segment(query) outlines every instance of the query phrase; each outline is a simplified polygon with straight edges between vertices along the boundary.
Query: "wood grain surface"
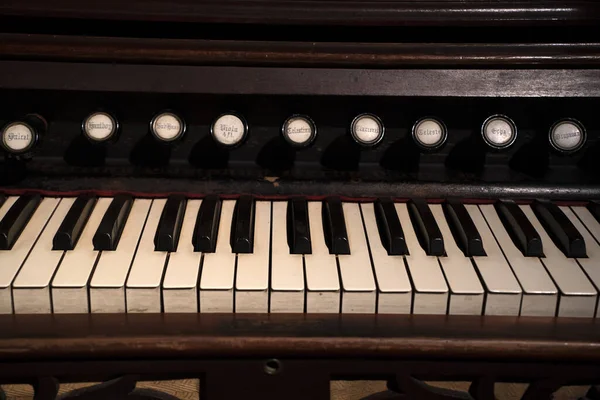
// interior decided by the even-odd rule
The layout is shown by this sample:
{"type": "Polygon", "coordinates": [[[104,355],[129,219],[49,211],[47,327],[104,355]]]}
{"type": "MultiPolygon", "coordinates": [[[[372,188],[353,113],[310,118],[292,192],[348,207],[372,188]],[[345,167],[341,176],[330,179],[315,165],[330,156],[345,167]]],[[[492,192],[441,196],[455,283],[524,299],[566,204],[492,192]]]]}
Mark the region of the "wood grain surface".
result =
{"type": "Polygon", "coordinates": [[[23,60],[90,61],[132,63],[205,65],[326,66],[389,68],[408,66],[484,66],[568,66],[587,67],[600,64],[600,44],[596,43],[366,43],[295,41],[196,40],[190,39],[75,36],[64,35],[0,33],[0,53],[3,59],[23,60]]]}
{"type": "Polygon", "coordinates": [[[171,314],[114,315],[92,314],[88,315],[14,315],[0,316],[0,359],[7,360],[95,359],[99,360],[134,359],[146,357],[178,357],[182,358],[215,357],[271,357],[274,353],[281,357],[377,357],[383,359],[414,357],[421,359],[444,358],[467,360],[490,358],[497,360],[596,362],[600,359],[600,321],[592,319],[456,316],[349,315],[171,314]]]}
{"type": "Polygon", "coordinates": [[[417,25],[433,26],[446,25],[467,25],[471,26],[492,25],[512,26],[554,24],[558,22],[574,24],[593,23],[600,18],[600,6],[597,2],[588,0],[566,1],[523,0],[515,1],[444,0],[430,1],[405,0],[401,1],[311,1],[215,0],[196,2],[183,0],[171,1],[134,0],[125,2],[118,0],[107,0],[100,2],[92,2],[83,8],[78,0],[58,0],[50,3],[44,0],[4,0],[0,5],[0,15],[30,17],[77,18],[112,20],[229,23],[267,23],[271,24],[344,25],[354,26],[417,25]]]}
{"type": "Polygon", "coordinates": [[[384,70],[297,68],[236,67],[154,65],[130,65],[85,63],[0,61],[0,88],[9,89],[75,90],[107,92],[197,93],[214,94],[311,95],[368,96],[517,97],[600,97],[600,69],[559,70],[547,69],[502,70],[490,69],[445,69],[441,70],[421,69],[384,70]]]}

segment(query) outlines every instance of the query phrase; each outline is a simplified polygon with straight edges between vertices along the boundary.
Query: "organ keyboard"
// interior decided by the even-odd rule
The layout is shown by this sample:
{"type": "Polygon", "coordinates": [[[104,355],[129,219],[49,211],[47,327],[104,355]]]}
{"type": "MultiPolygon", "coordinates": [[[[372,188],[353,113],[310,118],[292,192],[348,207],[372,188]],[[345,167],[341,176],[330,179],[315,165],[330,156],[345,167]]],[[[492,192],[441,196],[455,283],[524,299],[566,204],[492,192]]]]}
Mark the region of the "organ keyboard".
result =
{"type": "Polygon", "coordinates": [[[564,205],[541,201],[523,205],[504,200],[496,203],[464,204],[456,200],[429,204],[420,199],[397,203],[386,197],[373,202],[351,202],[333,196],[321,201],[298,197],[287,200],[271,200],[242,196],[237,199],[191,198],[176,195],[165,198],[133,198],[127,194],[110,197],[43,197],[26,194],[6,197],[0,209],[0,225],[2,272],[2,313],[115,313],[230,312],[364,313],[597,317],[600,278],[600,226],[595,203],[564,205]]]}
{"type": "Polygon", "coordinates": [[[600,175],[600,29],[600,2],[589,0],[477,0],[403,1],[226,0],[197,2],[185,0],[108,0],[84,5],[74,0],[6,0],[0,3],[0,383],[35,383],[37,398],[56,398],[55,381],[105,381],[119,375],[116,392],[93,398],[121,398],[135,379],[204,377],[202,398],[325,399],[331,377],[387,379],[397,398],[444,397],[438,390],[427,393],[425,380],[472,380],[467,399],[492,399],[494,381],[532,381],[523,399],[545,399],[561,385],[600,383],[600,175]]]}

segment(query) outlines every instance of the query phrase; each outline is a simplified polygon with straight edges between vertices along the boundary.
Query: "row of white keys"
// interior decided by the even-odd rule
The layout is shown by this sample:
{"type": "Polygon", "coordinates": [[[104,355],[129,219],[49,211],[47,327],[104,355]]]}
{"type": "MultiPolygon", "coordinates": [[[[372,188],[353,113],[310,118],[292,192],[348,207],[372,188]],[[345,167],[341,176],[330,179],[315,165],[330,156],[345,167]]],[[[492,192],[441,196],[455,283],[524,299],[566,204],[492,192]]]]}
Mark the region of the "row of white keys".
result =
{"type": "MultiPolygon", "coordinates": [[[[13,312],[12,297],[10,284],[23,261],[30,249],[30,247],[27,248],[26,252],[24,251],[25,247],[20,244],[18,239],[13,248],[16,252],[11,253],[8,251],[0,251],[0,258],[2,262],[0,270],[0,314],[8,314],[13,312]],[[13,261],[8,257],[12,255],[13,261]],[[16,254],[20,254],[16,257],[14,255],[16,254]]],[[[12,196],[7,198],[0,208],[0,221],[2,220],[8,211],[13,205],[19,197],[17,196],[12,196]]],[[[30,246],[33,245],[33,242],[37,236],[36,234],[35,238],[28,240],[30,246]]],[[[37,233],[38,235],[41,231],[41,227],[37,233]]],[[[25,229],[24,231],[21,236],[25,235],[25,229]]]]}
{"type": "Polygon", "coordinates": [[[360,205],[363,217],[367,239],[369,247],[378,289],[377,304],[377,313],[384,314],[410,314],[412,302],[412,288],[408,274],[405,265],[403,256],[389,256],[382,243],[379,234],[375,214],[374,205],[371,203],[360,205]]]}
{"type": "Polygon", "coordinates": [[[66,198],[61,200],[21,268],[13,283],[13,297],[15,313],[25,313],[30,314],[44,313],[48,314],[52,312],[52,307],[50,283],[65,251],[53,251],[53,238],[55,234],[75,200],[74,198],[66,198]]]}
{"type": "Polygon", "coordinates": [[[165,199],[155,199],[152,203],[130,270],[126,283],[126,304],[128,313],[160,313],[162,308],[161,303],[161,284],[165,265],[168,256],[168,252],[160,251],[155,251],[154,239],[161,217],[162,212],[167,200],[165,199]]]}
{"type": "MultiPolygon", "coordinates": [[[[271,269],[271,286],[270,311],[274,313],[300,313],[304,312],[305,287],[303,257],[301,254],[291,254],[289,248],[287,240],[287,202],[273,202],[272,222],[271,269]]],[[[255,247],[257,238],[256,235],[259,231],[255,231],[255,247]]]]}
{"type": "MultiPolygon", "coordinates": [[[[584,207],[560,208],[585,238],[589,258],[569,260],[554,244],[529,207],[520,206],[543,239],[545,258],[524,257],[511,240],[492,206],[465,206],[483,240],[487,257],[473,257],[473,264],[456,245],[440,205],[430,206],[445,241],[446,257],[428,257],[418,242],[405,204],[395,204],[410,254],[406,256],[389,256],[382,246],[372,204],[343,203],[351,255],[330,255],[323,236],[320,202],[309,202],[309,215],[313,252],[304,256],[290,254],[287,239],[286,202],[256,202],[254,253],[233,255],[229,241],[235,201],[223,201],[216,253],[204,254],[193,251],[192,238],[195,220],[201,200],[188,201],[178,251],[173,253],[155,252],[153,240],[166,200],[135,200],[117,250],[99,253],[93,249],[92,237],[112,199],[102,199],[98,201],[75,249],[69,252],[52,250],[52,238],[75,200],[45,198],[12,250],[3,252],[0,273],[0,312],[35,313],[89,312],[86,285],[90,282],[91,312],[161,312],[161,282],[164,310],[168,312],[198,312],[198,288],[200,288],[200,312],[303,312],[332,312],[397,313],[436,314],[480,314],[483,291],[476,274],[476,268],[487,291],[484,315],[554,315],[558,296],[552,278],[561,292],[557,316],[593,316],[597,306],[597,289],[600,284],[600,247],[593,237],[600,238],[600,225],[584,207]],[[411,306],[411,281],[415,287],[411,306]],[[14,304],[9,294],[12,284],[14,304]],[[344,293],[340,297],[340,278],[344,293]],[[172,293],[174,302],[166,300],[172,293]]],[[[1,219],[17,197],[9,197],[0,210],[1,219]]]]}
{"type": "Polygon", "coordinates": [[[448,287],[437,257],[427,255],[421,246],[412,225],[406,204],[402,203],[396,203],[395,207],[404,232],[405,239],[409,254],[404,257],[409,271],[413,286],[414,293],[413,298],[412,313],[417,314],[446,314],[448,299],[448,287]]]}
{"type": "Polygon", "coordinates": [[[112,200],[111,198],[101,198],[97,202],[75,247],[72,251],[67,251],[63,258],[52,282],[53,313],[89,313],[88,283],[100,252],[95,250],[92,241],[95,233],[102,219],[112,200]]]}
{"type": "MultiPolygon", "coordinates": [[[[257,201],[255,204],[254,227],[254,240],[252,253],[237,254],[237,261],[235,287],[235,312],[246,313],[267,313],[269,306],[269,261],[271,226],[271,203],[266,201],[257,201]]],[[[283,238],[286,238],[284,229],[283,238]]],[[[272,256],[276,258],[276,252],[272,256]]]]}
{"type": "Polygon", "coordinates": [[[200,280],[200,312],[218,312],[231,313],[234,311],[233,296],[236,262],[236,254],[232,252],[230,244],[230,235],[235,204],[235,200],[226,200],[222,202],[221,213],[218,231],[216,247],[214,253],[205,253],[203,257],[201,277],[200,280]]]}
{"type": "Polygon", "coordinates": [[[486,222],[477,205],[467,205],[466,208],[475,226],[481,237],[486,256],[476,256],[472,258],[482,280],[486,290],[486,297],[484,309],[484,315],[511,315],[518,316],[520,311],[522,296],[522,289],[514,275],[512,270],[497,243],[492,232],[486,222]]]}
{"type": "Polygon", "coordinates": [[[446,257],[438,257],[450,290],[450,295],[448,309],[448,314],[457,315],[480,315],[482,312],[485,293],[470,259],[458,248],[445,217],[441,204],[433,205],[429,206],[436,221],[443,237],[446,257]]]}
{"type": "Polygon", "coordinates": [[[544,265],[560,291],[560,295],[557,314],[558,317],[590,317],[594,316],[596,304],[597,292],[580,267],[576,260],[572,258],[567,258],[561,250],[556,246],[542,226],[530,206],[522,205],[520,207],[538,233],[541,239],[545,257],[540,259],[544,265]]]}
{"type": "Polygon", "coordinates": [[[198,313],[198,284],[202,254],[201,252],[195,252],[192,241],[196,220],[202,201],[200,200],[188,200],[181,230],[180,239],[176,252],[170,253],[164,279],[162,286],[163,302],[164,312],[193,313],[198,313]]]}
{"type": "MultiPolygon", "coordinates": [[[[0,314],[7,314],[14,312],[12,293],[12,284],[23,263],[26,259],[32,248],[48,223],[60,200],[56,198],[44,198],[40,203],[30,220],[13,246],[11,250],[0,251],[0,257],[1,261],[0,270],[0,314]]],[[[18,197],[9,197],[0,210],[0,218],[3,218],[18,197]]]]}
{"type": "Polygon", "coordinates": [[[306,313],[338,313],[340,310],[340,289],[339,276],[336,256],[329,253],[329,249],[326,245],[323,228],[322,215],[322,202],[310,201],[308,204],[308,210],[311,240],[312,253],[304,255],[305,270],[306,276],[306,313]]]}
{"type": "MultiPolygon", "coordinates": [[[[562,206],[560,208],[565,214],[584,238],[588,258],[581,258],[577,260],[594,286],[597,291],[600,290],[600,246],[597,241],[600,240],[600,224],[588,210],[584,207],[572,207],[570,208],[562,206]]],[[[600,300],[597,300],[595,317],[600,317],[600,300]]]]}
{"type": "MultiPolygon", "coordinates": [[[[558,298],[558,292],[552,280],[548,274],[539,258],[535,257],[525,257],[521,251],[516,247],[501,221],[493,205],[480,205],[479,208],[517,279],[521,287],[523,292],[520,310],[520,315],[525,316],[555,316],[558,298]]],[[[470,205],[466,209],[473,209],[470,205]]]]}
{"type": "Polygon", "coordinates": [[[100,255],[90,283],[90,306],[93,313],[126,313],[125,285],[131,264],[135,256],[136,251],[152,202],[148,199],[136,199],[133,204],[118,244],[115,251],[103,251],[100,255]]]}
{"type": "Polygon", "coordinates": [[[375,313],[376,309],[376,287],[361,215],[360,206],[356,203],[342,203],[344,213],[348,240],[351,255],[337,255],[342,288],[342,300],[341,309],[342,313],[375,313]]]}

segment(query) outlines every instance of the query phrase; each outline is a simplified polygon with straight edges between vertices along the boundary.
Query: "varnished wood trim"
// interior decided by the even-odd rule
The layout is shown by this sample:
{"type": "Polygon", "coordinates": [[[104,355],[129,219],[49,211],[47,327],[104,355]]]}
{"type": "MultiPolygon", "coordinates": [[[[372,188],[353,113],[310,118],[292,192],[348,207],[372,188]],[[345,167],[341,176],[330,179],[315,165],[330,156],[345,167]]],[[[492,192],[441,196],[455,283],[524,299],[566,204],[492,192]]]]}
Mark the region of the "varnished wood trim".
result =
{"type": "Polygon", "coordinates": [[[564,66],[569,65],[585,66],[600,65],[600,43],[554,43],[510,44],[470,43],[325,43],[283,42],[171,39],[91,37],[48,35],[0,34],[0,58],[7,59],[70,61],[87,61],[172,64],[209,65],[223,64],[234,65],[344,66],[351,67],[388,68],[415,65],[440,66],[463,66],[486,65],[513,66],[564,66]]]}
{"type": "Polygon", "coordinates": [[[534,69],[521,70],[477,69],[420,69],[386,70],[306,68],[230,67],[153,65],[131,65],[53,62],[0,61],[0,88],[13,89],[35,89],[175,93],[297,95],[401,96],[530,97],[600,97],[600,70],[534,69]]]}
{"type": "Polygon", "coordinates": [[[0,315],[0,359],[43,360],[60,358],[113,359],[165,357],[273,357],[370,357],[388,358],[413,357],[424,359],[448,357],[455,359],[535,360],[596,361],[600,361],[600,322],[593,319],[444,316],[360,315],[308,315],[158,314],[133,315],[117,314],[113,315],[0,315]]]}
{"type": "Polygon", "coordinates": [[[84,7],[78,0],[4,0],[0,5],[0,15],[11,16],[119,20],[218,23],[247,23],[367,26],[417,25],[426,26],[455,25],[470,26],[483,25],[510,26],[531,24],[582,23],[592,23],[600,19],[600,6],[597,1],[537,0],[503,1],[458,0],[434,1],[325,1],[311,0],[307,1],[225,0],[194,1],[178,0],[172,1],[132,0],[105,0],[101,2],[87,2],[84,7]]]}
{"type": "Polygon", "coordinates": [[[240,179],[234,181],[226,179],[179,179],[142,177],[128,178],[109,177],[99,178],[91,175],[69,177],[65,176],[53,177],[47,176],[31,177],[13,186],[0,187],[0,192],[9,195],[19,195],[25,193],[39,193],[46,196],[74,196],[91,193],[101,196],[112,196],[116,193],[127,193],[137,197],[151,198],[167,196],[171,194],[182,194],[192,198],[200,198],[208,194],[218,194],[225,198],[236,198],[242,194],[251,194],[267,200],[278,200],[298,195],[305,196],[313,200],[320,200],[333,194],[341,196],[346,200],[359,201],[371,201],[378,197],[393,197],[400,201],[411,198],[444,199],[452,197],[471,199],[476,203],[494,201],[500,198],[508,198],[520,200],[547,199],[556,201],[585,202],[591,199],[600,199],[600,186],[592,184],[581,185],[573,184],[493,184],[480,182],[476,183],[388,182],[350,181],[350,178],[330,181],[276,179],[278,180],[240,179]]]}

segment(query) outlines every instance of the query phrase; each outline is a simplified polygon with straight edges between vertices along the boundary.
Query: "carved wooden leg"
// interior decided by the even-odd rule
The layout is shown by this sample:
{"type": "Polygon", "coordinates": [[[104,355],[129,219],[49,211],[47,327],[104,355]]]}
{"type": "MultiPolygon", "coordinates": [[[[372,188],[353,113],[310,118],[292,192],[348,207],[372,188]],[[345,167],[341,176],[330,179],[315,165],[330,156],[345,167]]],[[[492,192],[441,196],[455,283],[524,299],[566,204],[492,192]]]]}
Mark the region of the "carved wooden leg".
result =
{"type": "Polygon", "coordinates": [[[531,383],[522,397],[521,400],[552,400],[554,392],[555,392],[559,389],[566,384],[566,383],[558,379],[546,379],[531,383]]]}
{"type": "Polygon", "coordinates": [[[479,378],[473,381],[469,388],[469,393],[474,399],[479,400],[495,400],[494,387],[495,383],[492,378],[484,377],[486,378],[479,378]]]}
{"type": "Polygon", "coordinates": [[[469,393],[431,386],[426,383],[407,375],[401,375],[397,377],[398,386],[407,394],[407,399],[422,400],[474,400],[469,393]]]}
{"type": "Polygon", "coordinates": [[[59,386],[59,382],[55,378],[49,377],[41,377],[33,384],[34,392],[34,400],[54,400],[58,394],[59,386]]]}
{"type": "Polygon", "coordinates": [[[600,400],[600,386],[591,386],[591,387],[586,394],[586,395],[585,399],[590,400],[600,400]]]}
{"type": "Polygon", "coordinates": [[[60,400],[102,400],[106,399],[115,400],[179,400],[175,397],[170,395],[156,390],[148,389],[136,389],[136,384],[140,377],[133,375],[129,375],[114,379],[92,386],[74,390],[64,395],[61,395],[60,400]]]}

